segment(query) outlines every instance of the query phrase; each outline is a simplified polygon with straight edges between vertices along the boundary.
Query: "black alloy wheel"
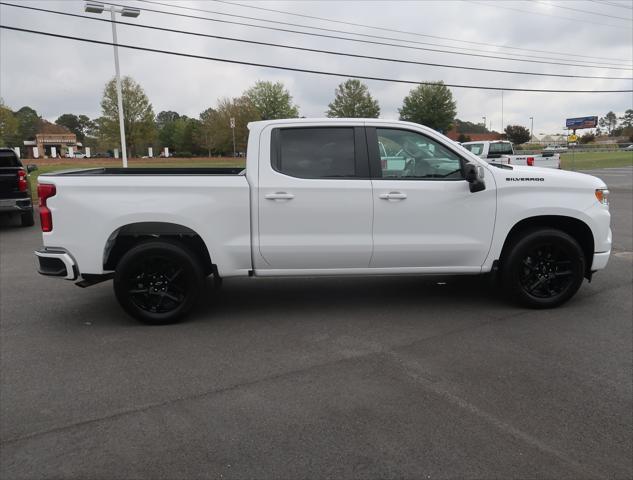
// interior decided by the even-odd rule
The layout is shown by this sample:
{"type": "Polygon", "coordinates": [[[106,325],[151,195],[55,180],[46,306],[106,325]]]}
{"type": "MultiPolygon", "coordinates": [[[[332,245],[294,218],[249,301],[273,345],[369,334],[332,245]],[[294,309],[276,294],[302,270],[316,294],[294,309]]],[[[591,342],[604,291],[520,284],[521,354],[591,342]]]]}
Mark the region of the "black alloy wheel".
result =
{"type": "Polygon", "coordinates": [[[578,290],[583,282],[586,265],[584,253],[576,240],[566,233],[555,229],[538,229],[525,233],[510,246],[508,254],[501,260],[501,277],[505,288],[512,297],[523,305],[534,308],[550,308],[558,306],[570,299],[578,290]]]}
{"type": "Polygon", "coordinates": [[[167,324],[177,321],[186,315],[196,304],[204,284],[204,276],[198,258],[184,246],[167,240],[153,240],[139,244],[128,251],[121,259],[116,267],[114,279],[114,288],[117,299],[126,312],[145,323],[154,324],[167,324]]]}
{"type": "Polygon", "coordinates": [[[168,313],[178,308],[185,301],[189,285],[187,277],[183,275],[184,269],[166,255],[152,255],[139,264],[136,269],[129,271],[126,283],[127,292],[134,304],[140,309],[152,313],[168,313]]]}
{"type": "Polygon", "coordinates": [[[571,268],[572,261],[566,252],[558,246],[552,243],[543,243],[530,250],[525,256],[522,261],[522,271],[520,275],[520,282],[522,287],[528,294],[538,298],[551,298],[559,295],[571,285],[573,281],[573,272],[571,268]]]}

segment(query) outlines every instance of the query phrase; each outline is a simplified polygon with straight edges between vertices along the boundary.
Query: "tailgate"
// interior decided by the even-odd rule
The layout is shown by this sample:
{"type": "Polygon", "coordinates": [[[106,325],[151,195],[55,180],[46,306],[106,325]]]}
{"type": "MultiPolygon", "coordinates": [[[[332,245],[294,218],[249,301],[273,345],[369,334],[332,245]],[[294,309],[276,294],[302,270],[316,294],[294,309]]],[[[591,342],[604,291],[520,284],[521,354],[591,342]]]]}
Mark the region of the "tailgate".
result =
{"type": "Polygon", "coordinates": [[[0,198],[14,198],[18,193],[18,168],[12,167],[7,168],[0,168],[0,198]]]}

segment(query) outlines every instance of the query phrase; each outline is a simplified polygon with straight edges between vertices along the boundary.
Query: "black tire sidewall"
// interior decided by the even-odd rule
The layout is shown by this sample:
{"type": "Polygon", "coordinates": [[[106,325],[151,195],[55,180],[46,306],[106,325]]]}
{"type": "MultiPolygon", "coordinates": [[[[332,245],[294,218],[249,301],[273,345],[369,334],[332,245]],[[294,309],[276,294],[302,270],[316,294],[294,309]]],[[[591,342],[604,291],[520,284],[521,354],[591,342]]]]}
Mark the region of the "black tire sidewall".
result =
{"type": "Polygon", "coordinates": [[[515,241],[508,255],[502,262],[502,281],[505,288],[512,298],[525,306],[532,308],[551,308],[559,306],[571,298],[578,290],[582,284],[585,272],[585,258],[582,249],[576,240],[564,232],[553,229],[542,229],[528,232],[515,241]],[[540,243],[548,243],[558,246],[566,251],[572,263],[573,276],[572,281],[565,290],[558,295],[550,298],[540,298],[529,294],[522,286],[520,280],[521,263],[529,251],[540,243]]]}
{"type": "Polygon", "coordinates": [[[122,308],[129,314],[144,323],[155,325],[163,325],[177,322],[189,313],[195,306],[200,296],[204,283],[204,276],[197,257],[185,247],[177,243],[164,240],[151,240],[139,244],[128,251],[118,263],[115,272],[113,285],[116,297],[122,308]],[[165,256],[182,267],[187,278],[189,287],[185,301],[178,307],[170,312],[160,313],[154,313],[142,309],[133,302],[126,288],[129,275],[145,257],[158,254],[165,256]]]}

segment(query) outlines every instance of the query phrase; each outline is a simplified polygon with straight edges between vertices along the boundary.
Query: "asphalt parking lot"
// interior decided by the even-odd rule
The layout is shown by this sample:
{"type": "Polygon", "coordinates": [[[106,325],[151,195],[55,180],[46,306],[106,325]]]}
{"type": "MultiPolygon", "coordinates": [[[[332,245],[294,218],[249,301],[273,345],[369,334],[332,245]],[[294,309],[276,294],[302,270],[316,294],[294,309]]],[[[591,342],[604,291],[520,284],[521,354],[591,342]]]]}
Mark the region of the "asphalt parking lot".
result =
{"type": "Polygon", "coordinates": [[[1,478],[249,478],[266,479],[331,478],[568,478],[572,479],[625,478],[633,477],[632,239],[633,169],[623,168],[593,172],[610,184],[615,251],[606,270],[584,285],[572,301],[557,310],[527,311],[506,303],[490,285],[478,278],[430,278],[246,279],[225,281],[221,292],[209,295],[189,322],[165,327],[145,327],[128,318],[117,305],[109,282],[83,290],[66,281],[43,278],[35,272],[32,251],[40,246],[39,228],[22,229],[3,219],[0,228],[0,431],[1,478]]]}

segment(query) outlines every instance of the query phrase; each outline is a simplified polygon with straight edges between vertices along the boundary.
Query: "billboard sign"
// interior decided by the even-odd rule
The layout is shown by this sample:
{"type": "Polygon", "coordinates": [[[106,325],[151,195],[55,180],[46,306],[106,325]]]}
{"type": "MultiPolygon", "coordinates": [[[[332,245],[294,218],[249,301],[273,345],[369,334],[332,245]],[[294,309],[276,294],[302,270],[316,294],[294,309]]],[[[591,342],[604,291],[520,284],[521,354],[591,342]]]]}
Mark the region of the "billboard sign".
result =
{"type": "Polygon", "coordinates": [[[576,130],[574,129],[594,128],[598,125],[598,116],[589,116],[587,117],[571,118],[566,119],[566,128],[576,130]]]}

